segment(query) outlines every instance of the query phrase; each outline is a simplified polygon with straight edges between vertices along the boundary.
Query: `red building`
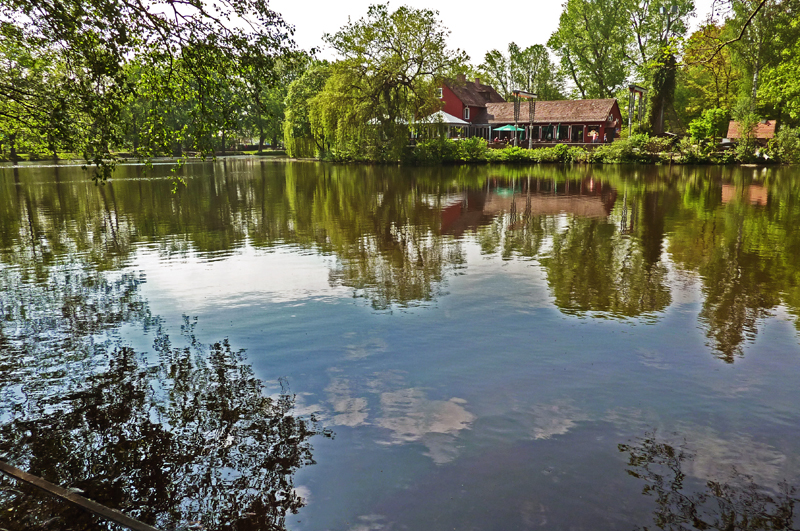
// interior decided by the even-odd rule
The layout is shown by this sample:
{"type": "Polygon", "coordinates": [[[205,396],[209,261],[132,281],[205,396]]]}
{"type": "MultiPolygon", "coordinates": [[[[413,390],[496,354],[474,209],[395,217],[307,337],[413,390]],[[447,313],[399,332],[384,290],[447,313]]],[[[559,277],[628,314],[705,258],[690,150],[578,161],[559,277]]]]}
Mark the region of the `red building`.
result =
{"type": "MultiPolygon", "coordinates": [[[[759,145],[766,145],[769,139],[774,138],[777,124],[775,120],[761,120],[755,127],[751,133],[759,145]]],[[[741,139],[743,135],[738,122],[731,120],[728,127],[727,138],[730,140],[736,140],[741,139]]]]}
{"type": "MultiPolygon", "coordinates": [[[[622,119],[617,99],[606,99],[545,101],[536,101],[532,129],[529,123],[528,101],[523,101],[520,106],[518,126],[526,129],[522,136],[527,139],[529,129],[534,142],[559,143],[574,143],[611,142],[619,135],[622,119]]],[[[486,107],[486,117],[493,130],[497,127],[514,124],[514,102],[506,103],[489,103],[486,107]]]]}
{"type": "MultiPolygon", "coordinates": [[[[528,101],[521,101],[518,126],[526,129],[521,137],[527,139],[529,132],[536,143],[574,143],[611,142],[619,135],[622,119],[617,99],[536,101],[533,127],[529,123],[528,101]]],[[[467,136],[479,136],[489,140],[504,135],[495,131],[497,127],[514,124],[514,102],[506,102],[492,86],[480,84],[480,78],[470,82],[461,74],[456,80],[447,80],[442,84],[440,98],[443,104],[442,111],[469,122],[467,136]]],[[[503,133],[508,137],[514,133],[503,133]]]]}
{"type": "Polygon", "coordinates": [[[482,132],[488,134],[490,128],[487,120],[486,107],[487,103],[501,103],[506,101],[492,86],[481,84],[479,77],[472,81],[467,81],[464,75],[460,75],[454,80],[447,80],[442,84],[440,98],[443,103],[443,111],[464,120],[473,125],[470,129],[470,136],[482,136],[490,138],[484,134],[478,134],[482,132]]]}

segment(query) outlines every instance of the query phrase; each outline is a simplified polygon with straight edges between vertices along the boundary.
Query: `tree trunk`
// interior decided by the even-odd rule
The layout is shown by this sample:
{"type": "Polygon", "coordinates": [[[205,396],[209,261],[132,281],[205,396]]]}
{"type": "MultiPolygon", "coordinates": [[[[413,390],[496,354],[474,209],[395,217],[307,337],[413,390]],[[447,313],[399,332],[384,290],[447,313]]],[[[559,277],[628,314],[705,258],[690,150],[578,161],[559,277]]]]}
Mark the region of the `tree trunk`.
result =
{"type": "Polygon", "coordinates": [[[19,159],[16,151],[16,133],[13,133],[8,136],[10,147],[10,161],[15,162],[19,159]]]}
{"type": "Polygon", "coordinates": [[[752,86],[751,97],[751,112],[755,112],[757,92],[759,80],[760,63],[757,57],[754,69],[752,86]]]}
{"type": "Polygon", "coordinates": [[[226,134],[224,130],[223,129],[222,136],[222,143],[221,150],[223,157],[226,153],[226,134]]]}

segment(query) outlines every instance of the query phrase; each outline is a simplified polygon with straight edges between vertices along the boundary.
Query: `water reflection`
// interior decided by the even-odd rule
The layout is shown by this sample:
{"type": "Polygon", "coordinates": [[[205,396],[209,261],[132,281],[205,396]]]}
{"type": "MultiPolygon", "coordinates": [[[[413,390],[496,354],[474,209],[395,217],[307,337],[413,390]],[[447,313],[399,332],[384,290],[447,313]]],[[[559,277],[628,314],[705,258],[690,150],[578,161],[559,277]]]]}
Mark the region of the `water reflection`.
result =
{"type": "Polygon", "coordinates": [[[336,370],[331,370],[331,383],[325,389],[328,404],[318,407],[331,425],[353,427],[373,425],[386,430],[382,444],[393,445],[420,442],[427,448],[426,455],[436,464],[443,464],[452,461],[457,455],[457,441],[461,431],[470,429],[477,416],[467,410],[467,401],[456,396],[445,400],[430,399],[422,388],[408,387],[403,375],[394,372],[374,374],[360,386],[353,382],[336,370]],[[377,403],[370,406],[371,398],[377,403]]]}
{"type": "Polygon", "coordinates": [[[773,487],[756,483],[753,477],[741,472],[732,466],[726,477],[719,479],[709,479],[695,489],[690,486],[691,480],[686,471],[698,456],[682,445],[670,445],[653,430],[631,444],[619,444],[619,451],[628,454],[628,474],[644,482],[641,494],[654,498],[656,509],[653,515],[653,524],[660,529],[671,530],[697,529],[736,530],[796,529],[795,504],[799,502],[797,488],[784,481],[773,487]]]}
{"type": "MultiPolygon", "coordinates": [[[[315,434],[332,435],[318,427],[315,417],[294,415],[294,396],[283,391],[275,396],[265,396],[262,382],[255,377],[243,353],[224,340],[209,346],[199,343],[194,334],[195,323],[187,318],[177,344],[163,330],[159,319],[152,316],[137,291],[143,279],[130,274],[112,278],[77,267],[51,270],[48,283],[23,283],[17,271],[0,270],[0,300],[4,314],[0,331],[0,454],[3,460],[57,484],[79,490],[84,496],[163,529],[284,529],[287,515],[297,512],[305,503],[294,483],[295,471],[314,462],[310,440],[315,434]],[[124,325],[140,325],[154,333],[154,348],[149,355],[125,345],[116,332],[124,325]]],[[[0,527],[9,531],[33,528],[87,530],[107,525],[85,512],[51,499],[36,490],[4,481],[0,491],[0,527]]]]}
{"type": "Polygon", "coordinates": [[[118,180],[98,189],[68,168],[2,170],[4,194],[0,200],[2,227],[0,258],[6,264],[19,264],[24,275],[42,279],[45,269],[72,252],[86,255],[100,270],[115,270],[127,264],[144,243],[164,257],[197,255],[207,260],[223,260],[246,245],[262,250],[290,248],[331,257],[327,282],[368,300],[376,310],[435,302],[447,292],[447,280],[468,268],[466,247],[475,241],[485,255],[510,260],[532,260],[543,269],[554,304],[567,314],[654,321],[675,301],[670,273],[676,269],[699,276],[703,299],[698,318],[714,354],[732,363],[758,332],[759,322],[782,305],[796,316],[800,307],[800,262],[792,259],[800,250],[800,236],[793,229],[800,221],[800,188],[790,168],[753,173],[745,169],[647,167],[469,167],[412,169],[314,164],[254,164],[242,160],[184,167],[190,186],[173,196],[169,179],[138,179],[140,168],[121,167],[118,180]]]}

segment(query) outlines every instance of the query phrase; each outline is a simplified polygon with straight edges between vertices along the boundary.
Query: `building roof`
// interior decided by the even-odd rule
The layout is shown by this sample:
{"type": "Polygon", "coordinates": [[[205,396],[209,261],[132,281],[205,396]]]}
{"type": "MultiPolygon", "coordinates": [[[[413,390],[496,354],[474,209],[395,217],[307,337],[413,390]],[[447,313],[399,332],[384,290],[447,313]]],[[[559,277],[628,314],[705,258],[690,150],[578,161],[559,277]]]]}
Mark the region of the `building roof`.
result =
{"type": "MultiPolygon", "coordinates": [[[[762,120],[757,125],[755,129],[755,139],[769,139],[775,137],[776,121],[774,120],[762,120]]],[[[738,122],[731,120],[729,126],[726,138],[741,138],[738,122]]]]}
{"type": "MultiPolygon", "coordinates": [[[[612,99],[567,100],[555,101],[537,101],[535,107],[534,123],[602,122],[606,122],[618,100],[612,99]]],[[[488,124],[514,123],[514,105],[512,101],[504,103],[490,103],[486,104],[488,124]]],[[[521,102],[519,123],[524,123],[528,122],[528,106],[527,102],[521,102]]]]}
{"type": "Polygon", "coordinates": [[[459,80],[447,80],[443,82],[461,101],[465,105],[471,107],[484,107],[489,103],[498,103],[506,101],[492,86],[481,84],[479,80],[471,81],[466,81],[463,76],[459,76],[459,80]]]}
{"type": "Polygon", "coordinates": [[[420,120],[421,123],[442,123],[446,125],[469,125],[469,122],[465,121],[441,110],[437,112],[425,117],[420,120]]]}

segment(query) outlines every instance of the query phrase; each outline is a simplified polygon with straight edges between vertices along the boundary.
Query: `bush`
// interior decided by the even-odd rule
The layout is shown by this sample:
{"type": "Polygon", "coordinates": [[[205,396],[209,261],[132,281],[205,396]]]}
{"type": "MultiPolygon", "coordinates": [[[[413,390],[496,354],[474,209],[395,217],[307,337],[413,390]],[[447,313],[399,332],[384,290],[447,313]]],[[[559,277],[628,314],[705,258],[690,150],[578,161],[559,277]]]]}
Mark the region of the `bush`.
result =
{"type": "Polygon", "coordinates": [[[689,125],[689,132],[692,139],[696,141],[704,140],[708,138],[716,139],[724,136],[729,120],[728,112],[722,109],[717,108],[705,109],[700,117],[692,121],[689,125]]]}
{"type": "Polygon", "coordinates": [[[411,153],[411,158],[410,162],[420,165],[432,165],[459,160],[459,147],[456,141],[444,138],[435,138],[419,141],[416,145],[411,153]]]}
{"type": "Polygon", "coordinates": [[[618,140],[607,144],[603,144],[593,150],[588,157],[590,162],[609,163],[616,163],[635,162],[638,160],[636,155],[635,146],[639,141],[635,137],[640,135],[634,135],[626,139],[618,140]]]}
{"type": "Polygon", "coordinates": [[[469,162],[486,161],[487,159],[488,145],[485,139],[478,137],[473,137],[471,138],[463,139],[457,142],[457,157],[459,161],[469,162]]]}
{"type": "Polygon", "coordinates": [[[517,162],[530,161],[532,160],[530,150],[521,147],[515,146],[511,146],[501,151],[503,157],[506,162],[517,162]]]}
{"type": "Polygon", "coordinates": [[[781,127],[774,138],[769,141],[767,148],[767,154],[778,162],[789,163],[800,163],[800,128],[781,127]]]}
{"type": "Polygon", "coordinates": [[[681,162],[689,164],[705,164],[712,161],[711,153],[699,143],[694,141],[689,137],[684,137],[679,141],[678,149],[681,154],[681,162]]]}

